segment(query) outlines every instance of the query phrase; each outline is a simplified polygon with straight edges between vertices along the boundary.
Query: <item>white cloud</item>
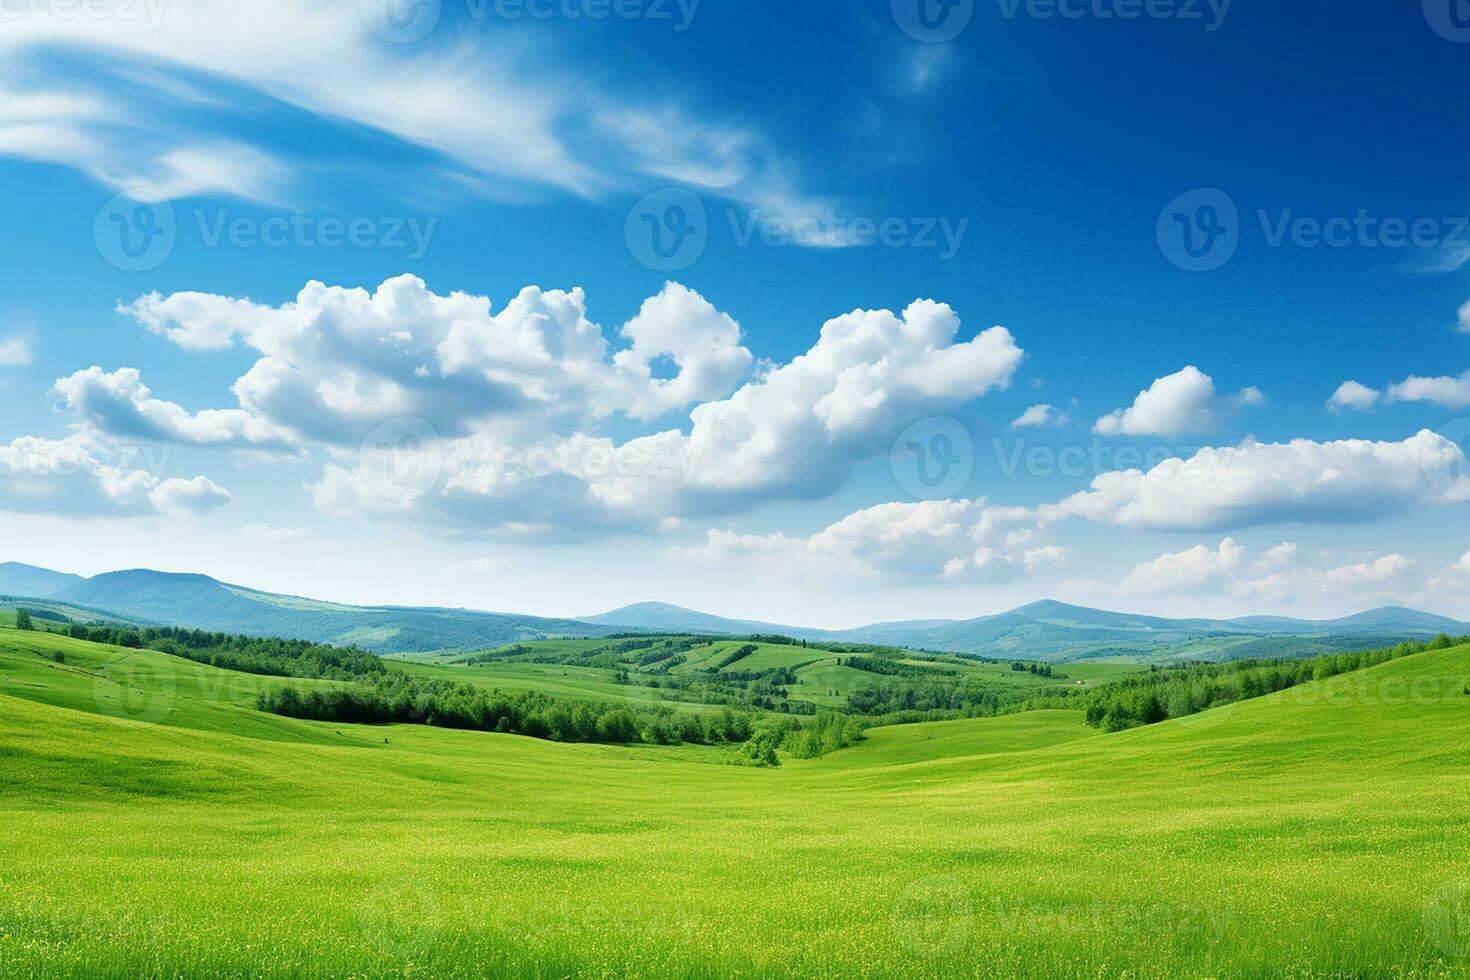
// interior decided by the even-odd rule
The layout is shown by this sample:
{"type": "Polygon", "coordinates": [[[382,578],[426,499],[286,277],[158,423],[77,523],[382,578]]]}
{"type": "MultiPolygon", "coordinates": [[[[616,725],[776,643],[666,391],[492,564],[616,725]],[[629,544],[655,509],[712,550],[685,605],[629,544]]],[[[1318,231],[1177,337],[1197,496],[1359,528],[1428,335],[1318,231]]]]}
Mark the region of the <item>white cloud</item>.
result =
{"type": "Polygon", "coordinates": [[[36,356],[37,341],[34,332],[30,330],[24,330],[19,332],[0,336],[0,367],[24,367],[33,364],[36,356]]]}
{"type": "MultiPolygon", "coordinates": [[[[311,370],[284,367],[276,328],[250,326],[250,342],[272,353],[234,386],[246,408],[311,436],[344,444],[390,414],[427,418],[444,438],[433,448],[445,479],[410,499],[378,490],[397,450],[336,461],[313,489],[319,506],[336,514],[363,511],[487,528],[508,526],[523,534],[559,532],[590,524],[652,528],[667,518],[738,512],[764,500],[821,497],[841,486],[854,464],[885,452],[905,425],[1007,385],[1023,355],[1008,331],[998,326],[960,342],[958,316],[946,305],[918,300],[901,313],[858,310],[826,322],[816,345],[788,363],[769,368],[722,400],[702,401],[691,410],[689,430],[670,429],[620,442],[587,431],[588,424],[616,410],[633,419],[724,382],[747,357],[736,345],[739,328],[693,293],[672,284],[623,331],[634,347],[608,364],[599,328],[585,321],[582,294],[525,292],[497,321],[460,293],[450,298],[455,314],[407,315],[429,300],[416,284],[413,303],[384,302],[395,315],[381,325],[363,315],[306,318],[346,338],[332,346],[335,358],[355,344],[383,352],[375,360],[311,365],[306,355],[289,352],[311,370]],[[649,355],[664,347],[681,371],[671,382],[654,379],[648,369],[649,355]],[[419,341],[420,325],[446,323],[454,327],[419,341]],[[690,323],[694,344],[676,336],[676,323],[690,323]],[[372,345],[391,322],[393,343],[372,345]],[[398,346],[411,352],[390,373],[398,346]],[[427,377],[408,368],[430,364],[427,377]],[[469,324],[480,343],[462,336],[469,324]]],[[[369,302],[364,293],[347,301],[352,308],[369,302]]]]}
{"type": "Polygon", "coordinates": [[[1401,513],[1422,502],[1447,502],[1434,488],[1454,490],[1457,497],[1470,492],[1470,480],[1463,476],[1466,458],[1457,445],[1426,429],[1400,443],[1347,440],[1321,443],[1303,439],[1275,444],[1248,442],[1238,447],[1204,448],[1187,459],[1169,459],[1145,472],[1134,469],[1101,474],[1092,481],[1091,488],[1035,511],[1041,519],[1049,521],[1075,517],[1137,529],[1176,530],[1226,530],[1287,521],[1328,522],[1366,521],[1401,513]]]}
{"type": "Polygon", "coordinates": [[[1049,404],[1042,403],[1028,407],[1020,416],[1010,423],[1010,428],[1015,429],[1027,427],[1062,427],[1070,423],[1070,418],[1067,413],[1049,404]]]}
{"type": "Polygon", "coordinates": [[[1345,408],[1361,411],[1373,407],[1381,397],[1379,392],[1354,380],[1348,380],[1341,384],[1328,401],[1328,408],[1336,413],[1345,408]]]}
{"type": "Polygon", "coordinates": [[[1428,579],[1427,588],[1430,592],[1445,594],[1457,600],[1463,600],[1467,588],[1470,588],[1470,552],[1466,552],[1453,564],[1428,579]]]}
{"type": "MultiPolygon", "coordinates": [[[[1458,330],[1461,332],[1470,333],[1470,301],[1468,301],[1458,310],[1458,330]]],[[[1467,257],[1470,257],[1470,250],[1467,250],[1467,257]]]]}
{"type": "Polygon", "coordinates": [[[1188,594],[1217,594],[1226,591],[1231,580],[1242,564],[1245,549],[1232,538],[1225,538],[1215,550],[1201,544],[1182,552],[1162,555],[1151,561],[1137,565],[1125,576],[1117,591],[1124,595],[1181,593],[1188,594]]]}
{"type": "Polygon", "coordinates": [[[1247,549],[1232,538],[1226,538],[1214,549],[1201,544],[1181,552],[1166,554],[1133,567],[1112,592],[1117,595],[1229,596],[1244,600],[1286,602],[1327,598],[1358,601],[1393,598],[1413,589],[1415,562],[1400,554],[1389,554],[1366,561],[1326,568],[1299,565],[1298,547],[1293,543],[1284,543],[1264,551],[1255,561],[1247,561],[1247,549]]]}
{"type": "Polygon", "coordinates": [[[154,398],[136,369],[123,368],[109,374],[94,366],[56,381],[52,390],[79,419],[113,436],[179,444],[211,445],[226,448],[285,449],[291,444],[290,435],[272,424],[241,409],[207,410],[192,414],[177,404],[154,398]]]}
{"type": "Polygon", "coordinates": [[[1032,528],[1004,529],[1011,512],[987,507],[985,500],[946,500],[880,504],[852,513],[809,537],[793,537],[782,533],[756,535],[711,529],[701,545],[666,549],[665,554],[672,559],[722,565],[747,560],[776,574],[850,581],[858,578],[869,584],[945,580],[999,584],[1012,582],[1067,564],[1066,549],[1035,543],[1032,528]]]}
{"type": "Polygon", "coordinates": [[[556,53],[522,31],[460,31],[447,21],[417,44],[385,44],[363,21],[375,5],[347,2],[193,0],[187,3],[149,3],[130,6],[141,16],[9,18],[0,39],[0,66],[9,78],[11,111],[0,108],[0,151],[76,167],[113,187],[148,183],[174,196],[217,191],[266,200],[279,197],[289,166],[258,147],[237,145],[222,153],[219,117],[241,98],[282,103],[325,128],[341,124],[374,130],[424,151],[415,183],[470,190],[505,199],[525,197],[527,188],[554,187],[586,196],[673,178],[770,212],[779,206],[799,214],[821,213],[822,202],[793,191],[793,167],[755,130],[705,117],[687,106],[642,106],[596,65],[557,65],[556,53]],[[78,54],[87,59],[87,72],[73,69],[78,54]]]}
{"type": "Polygon", "coordinates": [[[1141,391],[1130,408],[1117,410],[1099,419],[1094,426],[1094,432],[1100,435],[1159,435],[1169,437],[1187,434],[1206,434],[1218,431],[1244,407],[1262,404],[1265,399],[1259,390],[1249,387],[1232,396],[1218,396],[1212,379],[1193,366],[1187,366],[1179,372],[1155,380],[1147,391],[1141,391]]]}
{"type": "Polygon", "coordinates": [[[1324,570],[1308,568],[1276,573],[1235,583],[1232,591],[1235,595],[1248,598],[1282,599],[1331,597],[1338,599],[1353,596],[1395,596],[1401,590],[1413,587],[1410,576],[1415,566],[1414,561],[1400,554],[1390,554],[1365,562],[1355,563],[1324,570]]]}
{"type": "Polygon", "coordinates": [[[843,484],[853,463],[887,451],[897,434],[913,421],[1008,385],[1023,356],[1007,329],[993,326],[966,343],[956,340],[960,320],[947,305],[925,300],[913,303],[899,316],[888,310],[856,311],[828,321],[812,349],[736,390],[729,398],[695,406],[688,435],[674,430],[628,442],[626,449],[670,453],[698,462],[682,499],[649,499],[647,481],[612,477],[592,482],[592,493],[611,506],[645,505],[663,513],[730,511],[761,499],[823,496],[843,484]]]}
{"type": "Polygon", "coordinates": [[[205,477],[166,478],[160,473],[167,468],[168,456],[149,457],[128,448],[113,446],[84,431],[57,441],[26,435],[0,446],[0,511],[86,516],[175,515],[200,512],[229,502],[230,494],[205,477]]]}
{"type": "Polygon", "coordinates": [[[500,313],[492,315],[489,298],[465,293],[434,294],[419,277],[404,275],[386,281],[373,292],[309,282],[293,301],[278,307],[204,293],[149,294],[119,309],[188,350],[220,349],[241,340],[263,355],[233,388],[244,412],[306,438],[341,444],[360,442],[377,424],[400,415],[422,418],[444,437],[466,434],[482,419],[536,419],[543,429],[551,415],[576,422],[618,411],[643,421],[728,392],[752,362],[737,323],[686,287],[668,282],[621,331],[630,346],[610,359],[602,328],[588,320],[583,290],[563,291],[526,287],[500,313]],[[678,369],[673,378],[654,377],[653,366],[665,357],[678,369]]]}
{"type": "Polygon", "coordinates": [[[506,559],[499,557],[487,557],[483,558],[460,561],[451,565],[449,570],[451,575],[462,576],[491,576],[507,570],[510,566],[510,562],[506,559]]]}
{"type": "Polygon", "coordinates": [[[1470,370],[1456,377],[1423,377],[1411,376],[1403,381],[1390,385],[1385,394],[1387,401],[1428,402],[1450,408],[1457,409],[1470,406],[1470,370]]]}
{"type": "Polygon", "coordinates": [[[1292,542],[1284,542],[1268,549],[1253,564],[1253,568],[1259,570],[1268,570],[1294,564],[1297,560],[1299,552],[1298,544],[1292,542]]]}
{"type": "Polygon", "coordinates": [[[149,500],[160,513],[177,516],[199,513],[224,505],[232,499],[229,493],[202,475],[188,480],[174,479],[162,481],[149,493],[149,500]]]}

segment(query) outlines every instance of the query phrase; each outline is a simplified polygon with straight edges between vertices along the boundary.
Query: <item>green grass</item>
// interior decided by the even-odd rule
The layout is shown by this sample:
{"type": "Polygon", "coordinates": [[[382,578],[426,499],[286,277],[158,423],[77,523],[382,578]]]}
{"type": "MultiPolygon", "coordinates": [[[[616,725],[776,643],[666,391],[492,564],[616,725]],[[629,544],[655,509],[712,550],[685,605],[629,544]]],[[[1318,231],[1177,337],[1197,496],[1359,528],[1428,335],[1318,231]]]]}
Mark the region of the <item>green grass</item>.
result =
{"type": "Polygon", "coordinates": [[[165,657],[0,630],[0,974],[7,976],[469,975],[602,976],[1467,976],[1470,924],[1454,916],[1470,899],[1470,647],[1424,654],[1173,722],[1107,735],[1085,728],[1074,713],[1048,712],[875,730],[857,747],[768,771],[721,765],[720,749],[561,745],[510,736],[412,727],[356,728],[262,716],[248,706],[255,679],[165,657]]]}

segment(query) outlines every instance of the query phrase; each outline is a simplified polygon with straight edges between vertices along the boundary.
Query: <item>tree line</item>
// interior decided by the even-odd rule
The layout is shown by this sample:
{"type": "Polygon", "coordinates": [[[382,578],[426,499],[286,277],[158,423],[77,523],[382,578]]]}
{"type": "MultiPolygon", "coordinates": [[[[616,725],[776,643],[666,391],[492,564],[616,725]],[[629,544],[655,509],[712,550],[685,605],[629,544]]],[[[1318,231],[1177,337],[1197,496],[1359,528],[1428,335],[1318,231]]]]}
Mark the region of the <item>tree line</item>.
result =
{"type": "Polygon", "coordinates": [[[634,706],[625,703],[565,700],[534,691],[503,691],[450,680],[424,679],[396,671],[347,687],[302,691],[290,686],[261,692],[256,705],[262,710],[299,719],[360,724],[423,724],[437,727],[517,734],[560,742],[733,744],[748,741],[755,728],[750,715],[727,708],[702,714],[675,711],[663,706],[634,706]]]}
{"type": "Polygon", "coordinates": [[[1309,660],[1250,660],[1155,669],[1083,691],[1068,691],[1060,696],[1030,702],[1031,706],[1081,707],[1088,724],[1109,733],[1193,714],[1230,703],[1252,699],[1312,681],[1372,667],[1407,656],[1470,642],[1470,638],[1455,639],[1443,634],[1430,641],[1402,643],[1392,647],[1319,656],[1309,660]]]}
{"type": "Polygon", "coordinates": [[[133,649],[149,649],[220,668],[262,675],[341,680],[348,680],[385,674],[389,668],[377,655],[352,647],[341,648],[300,640],[256,637],[172,627],[137,627],[72,623],[63,632],[75,639],[133,649]]]}

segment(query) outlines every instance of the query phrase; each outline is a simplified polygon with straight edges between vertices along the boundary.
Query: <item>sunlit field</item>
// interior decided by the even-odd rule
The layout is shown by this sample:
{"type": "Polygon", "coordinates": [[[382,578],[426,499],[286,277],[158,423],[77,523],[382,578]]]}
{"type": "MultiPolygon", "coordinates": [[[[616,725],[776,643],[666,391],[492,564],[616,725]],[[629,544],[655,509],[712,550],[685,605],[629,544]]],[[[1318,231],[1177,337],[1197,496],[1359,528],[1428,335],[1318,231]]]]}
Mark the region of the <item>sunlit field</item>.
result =
{"type": "Polygon", "coordinates": [[[541,976],[1365,975],[1460,976],[1470,964],[1470,754],[1470,647],[1428,653],[1173,721],[1108,735],[1084,725],[1078,712],[1052,711],[874,729],[855,747],[765,770],[728,765],[715,747],[577,745],[417,726],[358,726],[297,721],[255,711],[253,695],[268,680],[168,657],[7,630],[0,637],[0,972],[6,975],[479,975],[512,972],[541,976]]]}

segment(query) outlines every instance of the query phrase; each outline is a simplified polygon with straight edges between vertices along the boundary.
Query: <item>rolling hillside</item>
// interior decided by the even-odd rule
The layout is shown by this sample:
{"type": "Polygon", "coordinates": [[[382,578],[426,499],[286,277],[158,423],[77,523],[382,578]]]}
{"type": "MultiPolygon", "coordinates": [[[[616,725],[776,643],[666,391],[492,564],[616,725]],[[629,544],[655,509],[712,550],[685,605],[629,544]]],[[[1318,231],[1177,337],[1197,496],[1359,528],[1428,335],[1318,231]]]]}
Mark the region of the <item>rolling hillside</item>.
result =
{"type": "Polygon", "coordinates": [[[0,631],[0,975],[851,976],[1464,976],[1470,936],[1460,912],[1470,895],[1469,827],[1470,648],[1430,652],[1175,721],[1103,735],[1066,710],[888,728],[826,758],[761,770],[722,765],[714,748],[559,744],[494,733],[294,721],[252,709],[260,679],[150,653],[0,631]]]}

